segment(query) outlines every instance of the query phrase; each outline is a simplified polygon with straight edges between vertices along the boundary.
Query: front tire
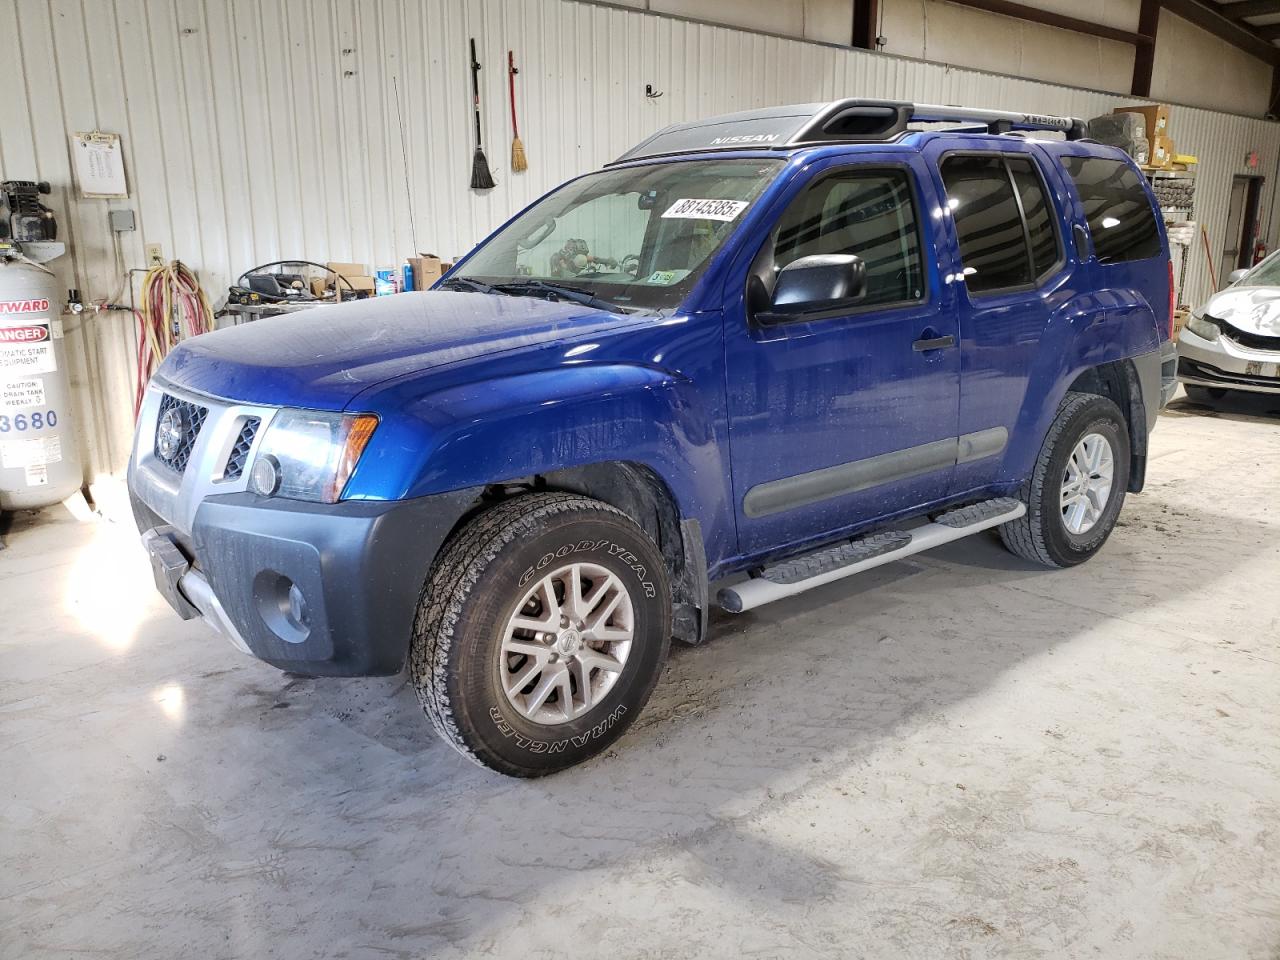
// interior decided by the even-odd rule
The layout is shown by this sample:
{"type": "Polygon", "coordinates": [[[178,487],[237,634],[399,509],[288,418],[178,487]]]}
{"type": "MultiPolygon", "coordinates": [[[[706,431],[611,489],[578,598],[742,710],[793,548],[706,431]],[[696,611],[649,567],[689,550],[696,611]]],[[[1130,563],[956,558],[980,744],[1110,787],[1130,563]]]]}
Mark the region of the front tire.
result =
{"type": "Polygon", "coordinates": [[[1093,394],[1067,393],[1047,434],[1030,480],[1021,493],[1028,512],[998,528],[1004,545],[1014,554],[1031,561],[1058,568],[1080,564],[1094,555],[1103,545],[1113,529],[1124,500],[1130,472],[1130,440],[1126,422],[1118,407],[1110,399],[1093,394]]]}
{"type": "Polygon", "coordinates": [[[1208,387],[1196,384],[1184,384],[1184,388],[1188,400],[1201,405],[1211,405],[1225,398],[1228,393],[1228,389],[1224,388],[1208,387]]]}
{"type": "Polygon", "coordinates": [[[568,493],[540,493],[516,497],[478,515],[451,538],[434,566],[420,603],[410,655],[410,676],[426,714],[443,738],[470,759],[506,775],[540,777],[575,765],[604,750],[623,734],[646,704],[668,654],[671,620],[670,587],[661,553],[641,528],[621,511],[591,498],[568,493]]]}

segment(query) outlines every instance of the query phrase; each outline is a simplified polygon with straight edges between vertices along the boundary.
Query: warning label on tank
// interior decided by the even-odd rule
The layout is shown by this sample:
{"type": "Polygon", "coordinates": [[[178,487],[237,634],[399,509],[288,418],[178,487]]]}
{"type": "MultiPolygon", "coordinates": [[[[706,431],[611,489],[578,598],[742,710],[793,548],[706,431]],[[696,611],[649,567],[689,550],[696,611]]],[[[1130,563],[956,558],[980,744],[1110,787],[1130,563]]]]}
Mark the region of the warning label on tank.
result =
{"type": "Polygon", "coordinates": [[[25,469],[25,482],[27,486],[42,486],[48,484],[48,469],[47,465],[41,464],[39,465],[28,465],[25,469]]]}
{"type": "Polygon", "coordinates": [[[10,379],[18,376],[56,372],[57,367],[50,322],[17,324],[10,322],[0,322],[0,379],[10,379]]]}
{"type": "Polygon", "coordinates": [[[0,442],[0,466],[6,469],[40,467],[62,461],[61,440],[59,436],[46,437],[0,442]]]}
{"type": "Polygon", "coordinates": [[[39,378],[33,378],[0,382],[0,409],[24,409],[30,407],[41,407],[46,405],[46,394],[43,380],[39,378]]]}
{"type": "Polygon", "coordinates": [[[0,316],[6,315],[39,312],[47,312],[51,305],[47,298],[30,298],[32,299],[0,301],[0,316]]]}

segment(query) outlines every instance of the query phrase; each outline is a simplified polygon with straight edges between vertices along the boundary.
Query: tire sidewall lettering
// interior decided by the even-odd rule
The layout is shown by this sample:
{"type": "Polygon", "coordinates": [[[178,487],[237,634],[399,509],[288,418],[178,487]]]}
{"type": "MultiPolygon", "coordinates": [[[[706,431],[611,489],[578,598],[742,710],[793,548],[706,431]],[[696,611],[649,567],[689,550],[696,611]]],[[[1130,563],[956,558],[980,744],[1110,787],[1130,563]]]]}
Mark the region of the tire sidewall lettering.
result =
{"type": "Polygon", "coordinates": [[[490,706],[489,715],[495,726],[503,737],[513,741],[516,746],[530,753],[552,755],[560,753],[571,747],[580,748],[608,733],[628,712],[626,704],[619,704],[601,720],[583,733],[555,740],[537,740],[524,736],[504,717],[498,707],[490,706]]]}
{"type": "Polygon", "coordinates": [[[657,596],[656,586],[649,577],[648,569],[644,562],[626,547],[607,539],[581,540],[575,543],[567,543],[543,554],[536,563],[526,568],[517,581],[517,587],[525,588],[533,578],[557,559],[563,559],[571,555],[590,552],[604,552],[610,557],[625,565],[635,575],[646,598],[652,599],[657,596]]]}

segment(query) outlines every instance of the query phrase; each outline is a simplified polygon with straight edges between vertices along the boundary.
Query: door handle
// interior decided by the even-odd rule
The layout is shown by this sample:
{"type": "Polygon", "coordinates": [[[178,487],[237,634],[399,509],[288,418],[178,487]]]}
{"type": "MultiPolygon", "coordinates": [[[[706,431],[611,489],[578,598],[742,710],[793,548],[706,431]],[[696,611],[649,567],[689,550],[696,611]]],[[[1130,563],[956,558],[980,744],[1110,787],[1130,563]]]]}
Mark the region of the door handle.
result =
{"type": "Polygon", "coordinates": [[[912,343],[913,350],[917,352],[922,352],[949,348],[955,346],[956,338],[952,335],[938,337],[921,339],[912,343]]]}

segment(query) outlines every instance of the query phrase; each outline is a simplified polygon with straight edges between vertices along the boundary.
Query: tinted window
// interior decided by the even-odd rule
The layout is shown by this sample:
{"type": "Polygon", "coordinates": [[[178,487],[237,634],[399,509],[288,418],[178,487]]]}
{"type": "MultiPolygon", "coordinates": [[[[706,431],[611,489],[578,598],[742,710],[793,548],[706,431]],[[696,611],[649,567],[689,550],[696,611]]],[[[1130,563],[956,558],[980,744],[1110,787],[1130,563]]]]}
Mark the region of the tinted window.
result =
{"type": "Polygon", "coordinates": [[[846,253],[860,256],[866,267],[867,288],[862,303],[868,305],[894,303],[922,298],[924,290],[919,234],[910,181],[905,171],[877,171],[827,177],[810,186],[786,211],[779,224],[774,251],[775,266],[780,269],[800,257],[818,254],[846,253]]]}
{"type": "Polygon", "coordinates": [[[1056,264],[1059,254],[1055,215],[1046,198],[1041,179],[1031,159],[1017,158],[1006,158],[1021,200],[1032,251],[1034,270],[1037,277],[1042,277],[1048,269],[1056,264]]]}
{"type": "Polygon", "coordinates": [[[1096,255],[1101,263],[1110,263],[1147,259],[1162,254],[1159,234],[1151,206],[1138,175],[1128,164],[1121,161],[1090,157],[1063,157],[1063,164],[1074,183],[1083,204],[1096,255]]]}
{"type": "Polygon", "coordinates": [[[1009,175],[1001,157],[953,156],[944,160],[941,170],[960,246],[967,287],[972,294],[1031,283],[1033,272],[1021,218],[1009,175]]]}

